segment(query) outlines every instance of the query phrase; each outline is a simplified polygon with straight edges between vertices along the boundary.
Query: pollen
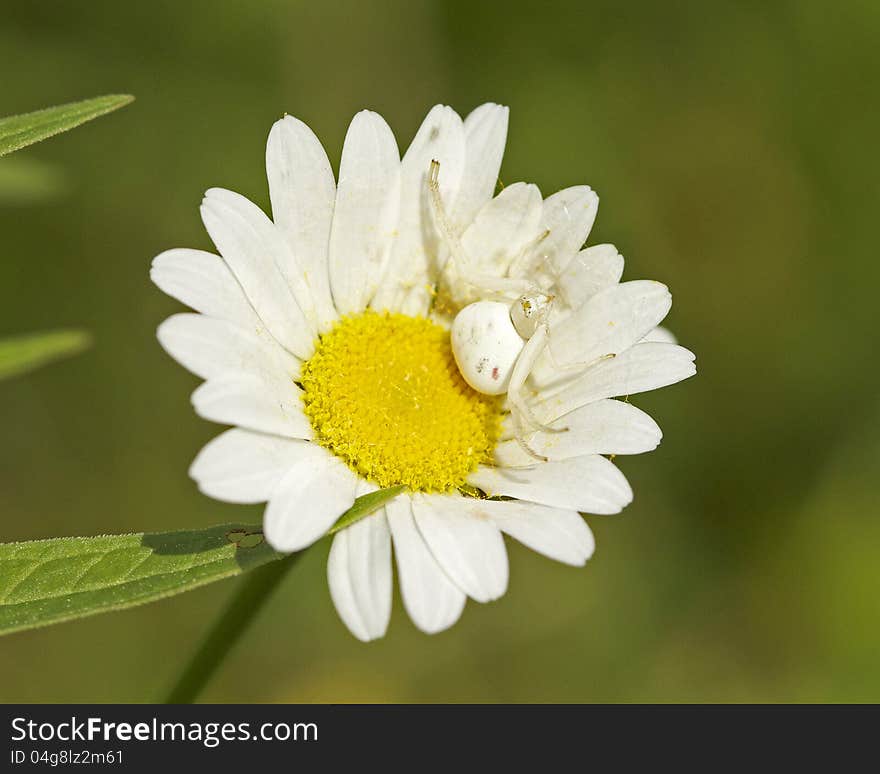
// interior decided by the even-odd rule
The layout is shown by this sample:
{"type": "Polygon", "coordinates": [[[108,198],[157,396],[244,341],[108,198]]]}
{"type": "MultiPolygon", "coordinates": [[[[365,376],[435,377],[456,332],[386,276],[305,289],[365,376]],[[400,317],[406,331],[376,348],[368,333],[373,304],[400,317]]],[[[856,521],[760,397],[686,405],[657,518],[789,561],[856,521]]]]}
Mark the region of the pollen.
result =
{"type": "Polygon", "coordinates": [[[404,485],[412,491],[441,492],[460,488],[480,463],[489,461],[501,431],[502,414],[500,398],[477,393],[461,377],[452,354],[449,332],[429,319],[369,311],[342,319],[317,341],[314,355],[302,365],[301,376],[305,412],[315,432],[315,440],[345,462],[356,473],[382,487],[404,485]]]}

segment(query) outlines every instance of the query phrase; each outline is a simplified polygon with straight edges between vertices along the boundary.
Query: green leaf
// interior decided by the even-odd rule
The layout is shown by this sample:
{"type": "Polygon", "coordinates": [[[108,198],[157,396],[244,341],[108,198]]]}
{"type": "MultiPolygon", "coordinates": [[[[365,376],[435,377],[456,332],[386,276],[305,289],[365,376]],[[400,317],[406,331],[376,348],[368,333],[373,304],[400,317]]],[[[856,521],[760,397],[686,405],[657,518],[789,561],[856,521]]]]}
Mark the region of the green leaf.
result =
{"type": "Polygon", "coordinates": [[[81,124],[131,103],[135,97],[129,95],[107,95],[82,101],[61,105],[32,112],[0,119],[0,156],[7,154],[57,134],[71,129],[81,124]]]}
{"type": "MultiPolygon", "coordinates": [[[[114,610],[120,610],[184,592],[212,582],[239,574],[284,557],[269,546],[259,528],[238,524],[227,524],[199,530],[92,537],[60,538],[16,543],[0,544],[0,635],[43,626],[114,610]]],[[[360,497],[329,531],[331,535],[372,513],[403,490],[403,485],[373,492],[360,497]]]]}
{"type": "Polygon", "coordinates": [[[357,498],[351,508],[342,515],[326,534],[332,535],[369,515],[403,491],[405,487],[401,485],[375,491],[357,498]]]}
{"type": "Polygon", "coordinates": [[[127,608],[190,590],[208,583],[239,574],[282,557],[265,542],[259,529],[247,525],[227,524],[199,530],[81,538],[62,538],[0,545],[0,635],[74,619],[102,612],[127,608]]]}
{"type": "Polygon", "coordinates": [[[32,370],[49,362],[79,353],[90,345],[90,337],[86,332],[75,330],[61,330],[48,332],[24,334],[0,340],[0,380],[32,370]]]}
{"type": "Polygon", "coordinates": [[[32,204],[54,198],[66,192],[68,188],[68,182],[62,170],[55,166],[29,157],[26,155],[0,160],[0,206],[32,204]]]}

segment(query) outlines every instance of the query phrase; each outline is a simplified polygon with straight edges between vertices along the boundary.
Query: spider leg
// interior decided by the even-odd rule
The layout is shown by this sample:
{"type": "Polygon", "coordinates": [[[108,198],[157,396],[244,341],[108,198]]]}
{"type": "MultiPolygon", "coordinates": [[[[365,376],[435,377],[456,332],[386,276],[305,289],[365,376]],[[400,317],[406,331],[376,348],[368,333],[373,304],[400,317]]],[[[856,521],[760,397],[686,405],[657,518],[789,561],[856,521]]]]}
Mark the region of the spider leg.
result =
{"type": "Polygon", "coordinates": [[[556,360],[552,347],[548,342],[547,350],[554,368],[561,371],[572,370],[585,370],[599,363],[616,357],[616,353],[610,353],[599,356],[589,361],[575,361],[567,363],[561,363],[556,360]]]}
{"type": "Polygon", "coordinates": [[[564,432],[569,428],[553,428],[539,421],[526,402],[523,389],[527,378],[538,358],[546,346],[548,339],[546,325],[540,325],[532,336],[525,344],[514,366],[508,388],[508,397],[518,428],[522,431],[524,423],[528,425],[530,429],[554,433],[564,432]]]}
{"type": "Polygon", "coordinates": [[[532,284],[544,288],[558,286],[562,272],[555,265],[546,251],[542,253],[534,251],[551,235],[551,230],[546,228],[534,240],[523,248],[517,257],[512,263],[507,274],[514,276],[532,276],[532,284]]]}
{"type": "MultiPolygon", "coordinates": [[[[554,370],[561,372],[579,371],[585,373],[593,366],[616,357],[616,353],[610,353],[599,356],[589,361],[575,361],[567,363],[560,363],[555,356],[551,342],[549,340],[549,325],[546,320],[543,322],[548,338],[546,349],[554,370]]],[[[553,388],[559,385],[559,380],[553,379],[544,385],[544,389],[553,388]]],[[[558,433],[559,430],[552,430],[558,433]]]]}
{"type": "Polygon", "coordinates": [[[540,454],[533,449],[531,447],[522,435],[522,429],[519,420],[515,418],[513,423],[516,425],[514,437],[520,447],[524,452],[538,461],[543,462],[549,461],[549,458],[540,454]]]}
{"type": "Polygon", "coordinates": [[[507,273],[514,276],[520,276],[528,271],[540,256],[534,256],[533,252],[551,233],[549,229],[545,229],[537,237],[523,247],[512,262],[507,273]]]}
{"type": "Polygon", "coordinates": [[[497,277],[481,273],[475,269],[472,262],[464,249],[457,231],[453,227],[441,196],[439,182],[440,162],[432,159],[428,179],[428,186],[436,224],[450,253],[450,258],[458,274],[463,281],[479,290],[490,293],[511,294],[521,294],[530,292],[535,285],[527,280],[497,277]]]}

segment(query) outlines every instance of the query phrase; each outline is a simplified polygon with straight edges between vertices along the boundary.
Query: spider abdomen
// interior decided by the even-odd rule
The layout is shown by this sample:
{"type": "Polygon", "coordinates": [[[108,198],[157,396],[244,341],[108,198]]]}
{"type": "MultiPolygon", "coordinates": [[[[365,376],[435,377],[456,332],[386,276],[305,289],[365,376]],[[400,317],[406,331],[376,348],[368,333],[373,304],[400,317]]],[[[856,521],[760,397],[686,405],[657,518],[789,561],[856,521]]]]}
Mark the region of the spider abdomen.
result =
{"type": "Polygon", "coordinates": [[[504,303],[492,301],[478,301],[463,308],[456,316],[451,329],[451,344],[454,357],[463,378],[475,390],[483,394],[498,395],[507,391],[513,369],[524,345],[524,341],[515,328],[510,315],[510,307],[504,303]]]}

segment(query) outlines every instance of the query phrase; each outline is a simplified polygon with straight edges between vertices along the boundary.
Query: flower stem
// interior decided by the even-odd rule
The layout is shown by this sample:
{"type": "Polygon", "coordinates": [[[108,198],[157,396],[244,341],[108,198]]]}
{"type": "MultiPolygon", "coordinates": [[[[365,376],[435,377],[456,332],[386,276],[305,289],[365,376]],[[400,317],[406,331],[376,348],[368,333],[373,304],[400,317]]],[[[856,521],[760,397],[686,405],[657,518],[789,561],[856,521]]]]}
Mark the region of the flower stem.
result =
{"type": "Polygon", "coordinates": [[[169,704],[180,704],[193,702],[254,619],[266,601],[289,570],[294,566],[305,551],[301,551],[252,571],[246,577],[219,618],[215,622],[164,701],[169,704]]]}

